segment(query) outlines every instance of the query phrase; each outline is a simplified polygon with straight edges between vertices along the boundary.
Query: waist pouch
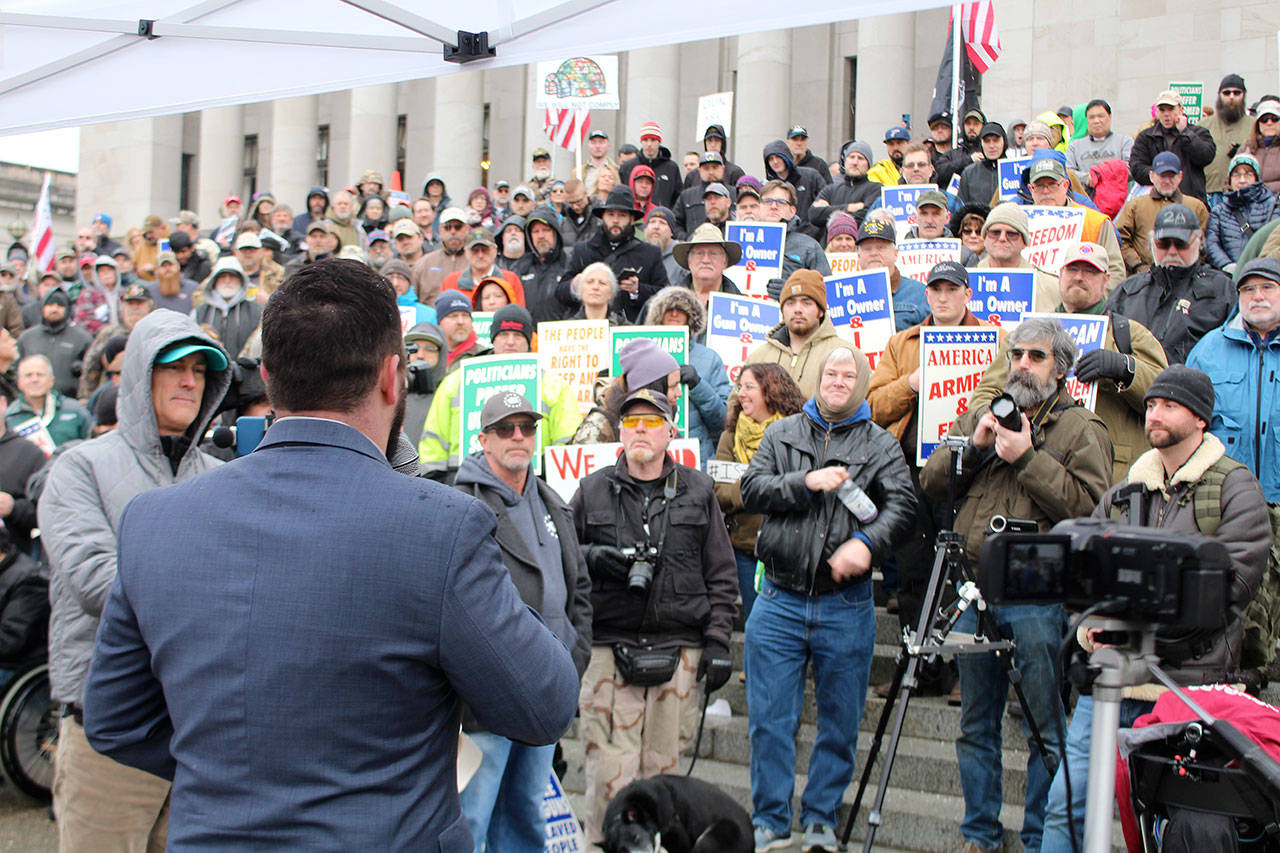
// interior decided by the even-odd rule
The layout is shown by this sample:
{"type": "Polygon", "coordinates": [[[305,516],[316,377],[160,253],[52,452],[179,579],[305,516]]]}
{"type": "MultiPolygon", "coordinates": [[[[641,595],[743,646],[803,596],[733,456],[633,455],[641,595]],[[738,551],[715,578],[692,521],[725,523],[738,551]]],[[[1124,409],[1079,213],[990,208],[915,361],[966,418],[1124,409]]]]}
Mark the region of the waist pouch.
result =
{"type": "Polygon", "coordinates": [[[646,687],[659,685],[667,682],[673,677],[680,660],[681,648],[659,649],[633,646],[623,643],[615,643],[612,648],[616,668],[625,682],[633,686],[646,687]]]}

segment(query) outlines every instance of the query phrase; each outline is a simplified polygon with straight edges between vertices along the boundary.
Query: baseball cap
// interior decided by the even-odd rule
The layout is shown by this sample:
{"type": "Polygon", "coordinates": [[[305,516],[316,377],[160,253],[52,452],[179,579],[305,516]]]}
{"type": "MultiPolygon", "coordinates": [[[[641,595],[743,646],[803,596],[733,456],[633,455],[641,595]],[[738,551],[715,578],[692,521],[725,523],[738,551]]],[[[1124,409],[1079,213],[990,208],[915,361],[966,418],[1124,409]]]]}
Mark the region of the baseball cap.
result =
{"type": "Polygon", "coordinates": [[[898,140],[909,141],[910,135],[907,129],[901,126],[893,126],[887,130],[884,137],[884,141],[898,140]]]}
{"type": "Polygon", "coordinates": [[[234,203],[237,204],[242,204],[242,201],[239,195],[231,194],[224,198],[223,206],[234,203]]]}
{"type": "Polygon", "coordinates": [[[975,117],[979,119],[984,123],[986,122],[986,117],[982,110],[977,108],[971,108],[964,113],[963,119],[966,120],[971,117],[975,117]]]}
{"type": "Polygon", "coordinates": [[[939,190],[933,189],[921,193],[917,198],[916,205],[917,209],[926,205],[930,205],[938,207],[944,210],[948,210],[948,200],[946,195],[939,190]]]}
{"type": "Polygon", "coordinates": [[[1098,244],[1086,241],[1075,244],[1066,252],[1062,267],[1078,262],[1087,263],[1098,271],[1106,273],[1109,268],[1107,250],[1098,244]]]}
{"type": "Polygon", "coordinates": [[[892,243],[896,241],[896,235],[894,227],[890,224],[878,219],[866,219],[860,226],[857,237],[857,243],[859,244],[868,239],[881,239],[892,243]]]}
{"type": "Polygon", "coordinates": [[[1199,222],[1193,211],[1186,204],[1174,203],[1162,207],[1155,217],[1153,229],[1153,238],[1158,239],[1172,238],[1185,242],[1189,242],[1194,234],[1199,231],[1199,222]]]}
{"type": "Polygon", "coordinates": [[[804,126],[796,124],[792,126],[787,133],[787,138],[792,138],[803,137],[808,138],[809,135],[807,130],[804,126]]]}
{"type": "Polygon", "coordinates": [[[927,277],[927,286],[942,283],[949,283],[964,287],[970,287],[970,282],[967,270],[961,263],[950,260],[944,260],[934,265],[930,270],[927,277]]]}
{"type": "Polygon", "coordinates": [[[1164,151],[1156,155],[1152,162],[1152,170],[1159,174],[1168,174],[1180,172],[1183,168],[1180,159],[1175,153],[1168,151],[1164,151]]]}
{"type": "Polygon", "coordinates": [[[594,129],[588,134],[588,139],[598,138],[609,139],[608,134],[604,131],[600,129],[594,129]]]}
{"type": "Polygon", "coordinates": [[[475,228],[468,235],[464,248],[469,249],[478,245],[482,245],[496,248],[497,244],[492,235],[485,228],[475,228]]]}
{"type": "Polygon", "coordinates": [[[657,409],[666,418],[670,420],[672,416],[672,408],[666,395],[659,394],[650,388],[642,388],[627,396],[619,408],[619,416],[625,415],[627,411],[635,405],[641,403],[646,403],[657,409]]]}
{"type": "Polygon", "coordinates": [[[199,226],[199,218],[197,214],[190,210],[180,210],[178,215],[169,219],[169,223],[174,226],[181,225],[186,225],[199,226]]]}
{"type": "Polygon", "coordinates": [[[522,195],[531,200],[535,198],[534,192],[526,185],[519,185],[514,190],[512,194],[514,198],[522,195]]]}
{"type": "Polygon", "coordinates": [[[226,370],[229,363],[226,353],[220,348],[209,344],[194,342],[184,342],[180,341],[162,350],[156,357],[155,364],[166,364],[178,361],[190,354],[197,353],[204,353],[206,365],[211,369],[217,371],[226,370]]]}
{"type": "Polygon", "coordinates": [[[389,236],[393,238],[403,235],[419,236],[421,232],[418,224],[411,219],[401,219],[392,224],[389,230],[389,236]]]}
{"type": "Polygon", "coordinates": [[[706,186],[703,192],[704,197],[709,194],[717,194],[729,199],[733,199],[726,186],[720,182],[712,182],[706,186]]]}
{"type": "Polygon", "coordinates": [[[499,189],[510,188],[510,182],[504,179],[496,182],[495,185],[495,189],[499,189]]]}
{"type": "Polygon", "coordinates": [[[439,224],[442,226],[450,222],[460,222],[466,224],[467,220],[465,213],[460,208],[454,207],[450,207],[445,209],[438,219],[439,224]]]}
{"type": "Polygon", "coordinates": [[[63,247],[56,252],[55,257],[58,261],[67,258],[78,258],[77,252],[71,248],[63,247]]]}
{"type": "Polygon", "coordinates": [[[260,236],[254,232],[247,231],[241,233],[237,238],[234,244],[234,249],[244,249],[248,248],[257,249],[263,248],[260,236]]]}
{"type": "Polygon", "coordinates": [[[127,288],[123,293],[121,297],[124,301],[151,301],[152,297],[150,293],[144,285],[137,283],[127,288]]]}
{"type": "Polygon", "coordinates": [[[1028,183],[1033,183],[1041,177],[1050,176],[1059,179],[1066,179],[1065,167],[1054,158],[1044,158],[1034,162],[1028,171],[1028,183]]]}
{"type": "Polygon", "coordinates": [[[1177,93],[1171,90],[1165,90],[1159,94],[1155,102],[1157,106],[1165,105],[1168,106],[1182,106],[1182,101],[1181,96],[1177,93]]]}
{"type": "Polygon", "coordinates": [[[707,151],[702,153],[699,159],[699,164],[712,163],[724,163],[724,158],[719,152],[707,151]]]}
{"type": "Polygon", "coordinates": [[[322,218],[318,218],[311,221],[308,226],[307,231],[308,234],[318,231],[322,231],[328,233],[335,233],[333,228],[327,220],[322,218]]]}
{"type": "Polygon", "coordinates": [[[105,213],[98,213],[92,218],[92,223],[101,223],[105,225],[110,229],[113,221],[111,216],[105,213]]]}
{"type": "Polygon", "coordinates": [[[545,158],[550,159],[550,154],[544,147],[533,150],[531,159],[535,160],[545,158]]]}
{"type": "Polygon", "coordinates": [[[1249,261],[1240,268],[1236,282],[1237,289],[1247,277],[1260,277],[1280,285],[1280,260],[1268,257],[1261,257],[1249,261]]]}
{"type": "Polygon", "coordinates": [[[377,241],[389,242],[389,237],[387,232],[381,229],[377,229],[368,234],[368,242],[371,244],[377,241]]]}
{"type": "Polygon", "coordinates": [[[485,430],[507,417],[515,415],[529,415],[536,421],[542,419],[543,415],[537,412],[527,398],[515,392],[508,391],[494,394],[485,402],[480,415],[480,430],[485,430]]]}
{"type": "Polygon", "coordinates": [[[737,193],[739,198],[745,194],[753,196],[758,199],[761,197],[761,185],[758,179],[749,175],[745,175],[737,181],[737,193]]]}

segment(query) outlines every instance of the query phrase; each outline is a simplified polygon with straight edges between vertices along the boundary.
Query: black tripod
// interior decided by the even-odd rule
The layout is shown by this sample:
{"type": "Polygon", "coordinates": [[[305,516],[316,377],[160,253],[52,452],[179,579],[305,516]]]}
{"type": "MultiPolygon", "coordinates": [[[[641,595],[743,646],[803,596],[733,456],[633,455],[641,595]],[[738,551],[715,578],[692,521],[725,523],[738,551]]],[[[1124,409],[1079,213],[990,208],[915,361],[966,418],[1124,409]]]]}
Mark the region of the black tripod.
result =
{"type": "Polygon", "coordinates": [[[877,792],[868,817],[868,829],[863,848],[864,853],[871,852],[877,830],[883,821],[882,808],[912,691],[918,686],[916,675],[922,659],[931,659],[939,655],[987,653],[995,652],[1018,699],[1033,739],[1050,774],[1057,770],[1048,754],[1021,687],[1021,677],[1013,661],[1014,642],[1000,638],[997,619],[981,597],[964,552],[964,537],[953,530],[957,481],[962,469],[963,451],[968,438],[946,437],[935,453],[947,447],[952,453],[944,527],[938,534],[933,565],[914,632],[905,631],[887,701],[882,711],[863,769],[852,810],[841,837],[840,848],[846,850],[890,717],[893,721],[889,744],[881,770],[877,792]],[[948,636],[964,611],[973,604],[977,606],[978,626],[972,642],[958,643],[948,642],[948,636]],[[955,583],[958,598],[946,611],[940,611],[939,604],[948,583],[955,583]]]}

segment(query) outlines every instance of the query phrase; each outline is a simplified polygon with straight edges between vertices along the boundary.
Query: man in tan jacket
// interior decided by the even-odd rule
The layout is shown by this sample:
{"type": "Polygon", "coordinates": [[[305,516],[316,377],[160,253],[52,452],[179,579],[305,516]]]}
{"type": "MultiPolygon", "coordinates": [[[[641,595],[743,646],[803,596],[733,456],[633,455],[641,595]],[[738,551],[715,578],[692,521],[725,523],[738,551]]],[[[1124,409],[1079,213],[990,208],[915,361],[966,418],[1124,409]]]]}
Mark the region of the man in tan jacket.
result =
{"type": "Polygon", "coordinates": [[[782,321],[769,332],[764,342],[748,355],[745,363],[776,363],[785,368],[806,397],[812,397],[817,391],[822,361],[833,349],[849,345],[839,337],[827,314],[826,289],[822,275],[815,270],[801,269],[792,273],[783,286],[779,299],[782,321]]]}

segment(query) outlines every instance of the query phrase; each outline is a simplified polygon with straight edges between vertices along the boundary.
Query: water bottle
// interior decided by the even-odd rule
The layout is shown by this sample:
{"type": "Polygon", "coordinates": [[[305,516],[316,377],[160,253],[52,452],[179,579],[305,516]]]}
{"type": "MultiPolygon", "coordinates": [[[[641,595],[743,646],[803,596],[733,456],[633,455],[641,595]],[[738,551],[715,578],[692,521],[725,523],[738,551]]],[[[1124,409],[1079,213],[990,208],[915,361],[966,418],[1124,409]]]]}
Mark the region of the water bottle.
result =
{"type": "Polygon", "coordinates": [[[846,479],[836,490],[837,495],[844,504],[861,524],[868,524],[875,520],[878,515],[878,509],[874,503],[861,488],[854,483],[852,479],[846,479]]]}

